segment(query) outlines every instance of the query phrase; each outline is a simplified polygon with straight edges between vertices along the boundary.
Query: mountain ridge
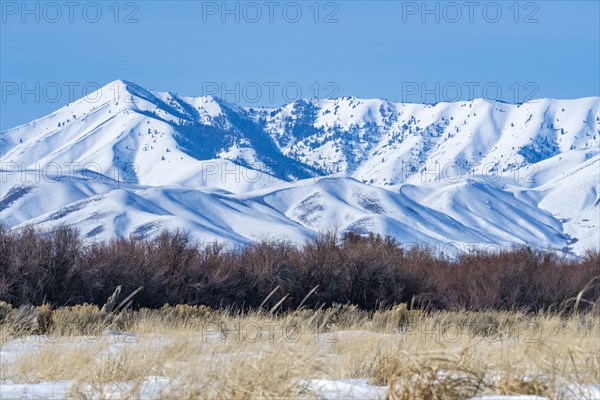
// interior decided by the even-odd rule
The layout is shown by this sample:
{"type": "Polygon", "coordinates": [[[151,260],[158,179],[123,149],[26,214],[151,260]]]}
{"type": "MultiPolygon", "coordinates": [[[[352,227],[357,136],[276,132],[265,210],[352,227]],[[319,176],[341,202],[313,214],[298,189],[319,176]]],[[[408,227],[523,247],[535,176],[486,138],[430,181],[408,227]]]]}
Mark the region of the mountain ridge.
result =
{"type": "Polygon", "coordinates": [[[445,232],[446,241],[465,242],[477,237],[485,243],[511,244],[530,241],[579,254],[600,239],[594,231],[600,224],[593,212],[598,212],[600,139],[599,97],[568,100],[545,99],[519,104],[475,100],[434,104],[394,103],[381,99],[340,98],[299,100],[277,107],[245,107],[211,96],[194,97],[148,90],[132,82],[117,79],[87,97],[75,101],[46,116],[0,133],[0,169],[3,176],[0,192],[0,212],[10,228],[32,224],[47,227],[56,222],[87,226],[80,209],[99,217],[108,228],[89,227],[93,240],[180,226],[198,233],[198,237],[245,242],[258,238],[235,224],[232,215],[242,220],[253,214],[254,225],[264,220],[274,221],[268,233],[301,239],[334,226],[365,233],[370,229],[396,237],[432,243],[443,243],[445,239],[434,232],[445,232]],[[174,207],[173,187],[196,194],[181,201],[210,197],[205,203],[211,210],[200,211],[191,204],[174,207]],[[260,203],[260,192],[277,199],[282,190],[296,193],[273,210],[260,203]],[[92,208],[112,203],[123,216],[92,208]],[[142,205],[136,198],[154,191],[152,205],[142,205]],[[217,209],[223,215],[200,223],[202,213],[210,213],[217,209]],[[321,179],[338,179],[341,193],[326,185],[321,179]],[[353,193],[369,191],[357,188],[357,182],[375,191],[365,198],[353,193]],[[183,213],[160,214],[164,206],[183,213]],[[230,210],[221,203],[226,192],[227,204],[239,204],[230,210]],[[555,197],[573,196],[575,200],[565,203],[555,197]],[[407,226],[410,220],[422,234],[407,226]],[[250,209],[238,205],[248,200],[250,209]],[[27,183],[28,175],[39,179],[27,183]],[[436,199],[423,193],[438,194],[436,199]],[[154,217],[158,222],[149,228],[154,217]]]}

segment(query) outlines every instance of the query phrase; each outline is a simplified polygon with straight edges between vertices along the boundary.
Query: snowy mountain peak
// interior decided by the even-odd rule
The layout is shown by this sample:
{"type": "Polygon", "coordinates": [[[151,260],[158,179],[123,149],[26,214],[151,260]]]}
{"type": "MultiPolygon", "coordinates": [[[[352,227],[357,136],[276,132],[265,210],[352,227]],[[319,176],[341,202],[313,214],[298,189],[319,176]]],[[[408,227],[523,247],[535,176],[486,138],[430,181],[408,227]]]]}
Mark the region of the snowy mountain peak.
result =
{"type": "Polygon", "coordinates": [[[45,226],[53,222],[79,223],[90,213],[118,216],[95,208],[114,204],[128,222],[105,229],[101,237],[182,225],[199,232],[211,232],[222,240],[245,241],[256,236],[239,233],[239,226],[218,213],[256,215],[257,221],[271,221],[271,228],[299,238],[336,225],[361,232],[371,230],[426,242],[479,240],[496,243],[533,241],[561,248],[585,248],[599,235],[589,233],[598,227],[599,163],[600,134],[599,97],[570,100],[543,99],[519,105],[481,100],[426,105],[347,97],[335,99],[303,99],[278,107],[244,107],[210,96],[192,97],[146,89],[130,81],[117,80],[51,114],[0,133],[0,161],[3,183],[0,193],[0,213],[11,227],[31,222],[45,226]],[[32,171],[42,171],[45,180],[27,181],[32,171]],[[199,209],[189,201],[200,201],[208,209],[199,209]],[[336,176],[336,182],[316,178],[336,176]],[[564,204],[558,198],[577,198],[564,204]],[[115,196],[117,188],[128,196],[115,196]],[[216,188],[235,193],[226,196],[216,188]],[[89,176],[102,177],[89,183],[89,176]],[[206,213],[214,213],[208,222],[206,213]],[[153,219],[169,221],[152,223],[153,219]]]}

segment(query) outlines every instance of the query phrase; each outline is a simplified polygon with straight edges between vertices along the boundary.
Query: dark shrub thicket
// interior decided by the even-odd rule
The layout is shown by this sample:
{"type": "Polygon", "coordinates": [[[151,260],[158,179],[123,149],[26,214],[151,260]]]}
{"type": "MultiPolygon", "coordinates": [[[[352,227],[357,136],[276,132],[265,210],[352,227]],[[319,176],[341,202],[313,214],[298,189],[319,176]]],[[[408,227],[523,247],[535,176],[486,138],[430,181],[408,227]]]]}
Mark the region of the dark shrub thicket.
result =
{"type": "Polygon", "coordinates": [[[47,303],[54,307],[88,303],[102,305],[120,284],[124,296],[143,286],[134,299],[134,306],[155,308],[166,304],[203,304],[212,307],[251,308],[272,307],[285,297],[279,309],[295,309],[304,300],[303,306],[314,308],[338,303],[351,304],[369,310],[405,303],[416,308],[456,310],[559,310],[600,308],[600,252],[591,252],[581,259],[568,258],[557,254],[524,247],[493,253],[470,253],[451,259],[438,256],[423,248],[404,249],[392,239],[374,235],[363,237],[352,234],[339,238],[332,234],[322,234],[300,246],[284,242],[251,244],[232,252],[220,245],[198,246],[183,232],[164,232],[154,240],[118,239],[107,243],[84,245],[76,230],[63,226],[45,234],[30,228],[13,231],[0,227],[0,299],[15,305],[47,303]]]}

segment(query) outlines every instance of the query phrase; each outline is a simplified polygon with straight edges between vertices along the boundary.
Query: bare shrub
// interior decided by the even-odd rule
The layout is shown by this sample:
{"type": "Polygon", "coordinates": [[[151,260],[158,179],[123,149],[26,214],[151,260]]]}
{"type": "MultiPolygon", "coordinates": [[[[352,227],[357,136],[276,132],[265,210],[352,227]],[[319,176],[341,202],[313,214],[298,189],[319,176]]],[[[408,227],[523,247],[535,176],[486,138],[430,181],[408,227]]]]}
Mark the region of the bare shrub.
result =
{"type": "Polygon", "coordinates": [[[84,304],[103,305],[120,285],[124,297],[143,287],[131,300],[133,307],[159,308],[165,304],[185,304],[242,310],[259,309],[275,313],[304,308],[316,309],[332,307],[336,304],[353,305],[363,310],[386,310],[403,303],[407,310],[522,310],[527,312],[584,310],[600,312],[600,253],[592,250],[579,259],[524,247],[492,252],[476,252],[460,255],[455,259],[438,256],[424,247],[404,248],[391,238],[378,235],[361,236],[353,233],[339,238],[335,233],[323,233],[299,246],[284,241],[247,244],[236,251],[226,251],[223,245],[199,246],[184,231],[164,232],[151,240],[128,238],[84,246],[76,230],[68,227],[58,227],[46,233],[27,228],[15,231],[0,227],[0,299],[15,306],[49,304],[51,308],[84,304]]]}

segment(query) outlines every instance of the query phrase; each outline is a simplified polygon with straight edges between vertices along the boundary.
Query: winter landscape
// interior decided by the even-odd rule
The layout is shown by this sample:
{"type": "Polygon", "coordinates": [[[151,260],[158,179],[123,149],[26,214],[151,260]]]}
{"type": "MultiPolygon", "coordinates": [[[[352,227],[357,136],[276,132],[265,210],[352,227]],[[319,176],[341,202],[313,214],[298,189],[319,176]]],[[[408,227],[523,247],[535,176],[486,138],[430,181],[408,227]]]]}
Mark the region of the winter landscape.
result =
{"type": "Polygon", "coordinates": [[[600,400],[600,3],[592,1],[272,1],[66,1],[0,1],[0,400],[132,399],[139,400],[271,399],[364,400],[600,400]]]}
{"type": "Polygon", "coordinates": [[[39,120],[2,132],[2,232],[2,311],[2,398],[287,398],[594,399],[600,396],[598,337],[598,279],[600,131],[599,98],[571,100],[541,99],[518,105],[478,100],[430,105],[393,103],[380,99],[305,99],[277,108],[245,108],[214,97],[188,97],[146,89],[119,79],[39,120]]]}
{"type": "Polygon", "coordinates": [[[237,245],[260,240],[289,240],[299,243],[327,230],[388,235],[409,246],[427,245],[446,253],[476,249],[480,250],[526,244],[579,256],[600,243],[600,122],[598,97],[569,100],[538,99],[520,105],[479,100],[430,105],[393,103],[380,99],[302,99],[277,108],[244,108],[213,97],[189,97],[146,89],[119,79],[39,120],[2,132],[0,147],[3,176],[0,209],[6,227],[33,226],[46,229],[59,224],[76,226],[87,240],[105,240],[118,237],[155,235],[164,229],[189,231],[200,243],[220,242],[237,245]]]}

